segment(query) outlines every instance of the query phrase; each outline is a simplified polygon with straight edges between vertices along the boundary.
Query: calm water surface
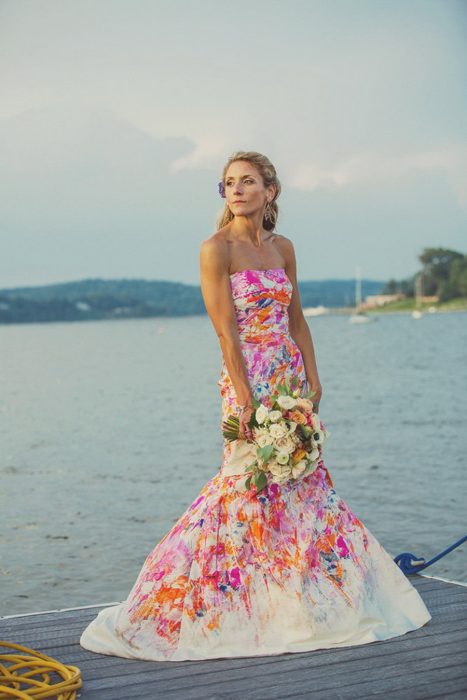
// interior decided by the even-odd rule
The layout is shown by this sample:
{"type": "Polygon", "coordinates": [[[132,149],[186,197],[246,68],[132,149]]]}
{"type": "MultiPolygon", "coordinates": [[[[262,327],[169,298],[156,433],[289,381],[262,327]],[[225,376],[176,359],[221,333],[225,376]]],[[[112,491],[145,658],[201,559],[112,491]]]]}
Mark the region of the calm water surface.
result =
{"type": "MultiPolygon", "coordinates": [[[[147,555],[221,466],[220,398],[216,384],[222,363],[218,340],[207,317],[0,326],[1,361],[0,428],[1,449],[0,462],[0,615],[125,600],[147,555]]],[[[467,532],[465,503],[467,492],[467,314],[461,313],[428,314],[417,322],[408,315],[381,315],[368,325],[351,325],[346,316],[326,316],[309,319],[324,391],[319,414],[331,434],[323,455],[337,491],[393,557],[405,550],[428,560],[467,532]]],[[[428,568],[425,573],[467,582],[467,546],[463,546],[428,568]]]]}

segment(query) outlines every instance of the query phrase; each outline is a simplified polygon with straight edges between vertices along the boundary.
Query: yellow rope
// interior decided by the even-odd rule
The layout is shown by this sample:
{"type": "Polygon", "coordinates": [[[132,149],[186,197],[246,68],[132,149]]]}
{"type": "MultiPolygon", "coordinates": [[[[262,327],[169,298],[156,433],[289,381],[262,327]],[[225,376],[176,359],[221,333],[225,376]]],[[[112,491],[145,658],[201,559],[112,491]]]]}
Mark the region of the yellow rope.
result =
{"type": "Polygon", "coordinates": [[[0,641],[0,646],[18,650],[25,653],[20,654],[0,653],[0,700],[6,700],[12,698],[23,700],[39,699],[76,700],[76,689],[83,687],[80,669],[75,666],[63,664],[56,660],[42,653],[20,645],[3,641],[0,641]],[[50,676],[54,674],[61,678],[60,682],[55,682],[50,676]],[[5,662],[10,663],[7,667],[5,662]]]}

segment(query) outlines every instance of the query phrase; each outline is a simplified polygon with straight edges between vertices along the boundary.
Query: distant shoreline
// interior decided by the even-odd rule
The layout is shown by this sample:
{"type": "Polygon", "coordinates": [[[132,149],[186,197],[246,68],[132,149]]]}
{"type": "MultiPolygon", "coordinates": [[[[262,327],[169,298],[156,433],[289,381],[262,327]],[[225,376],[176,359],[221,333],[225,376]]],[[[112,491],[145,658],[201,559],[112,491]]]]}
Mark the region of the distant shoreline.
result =
{"type": "MultiPolygon", "coordinates": [[[[461,298],[457,298],[444,302],[440,302],[432,304],[428,303],[423,304],[418,308],[419,312],[432,314],[444,312],[463,312],[467,311],[467,299],[461,298]],[[433,308],[433,312],[429,310],[433,308]]],[[[409,300],[409,302],[396,302],[377,308],[365,310],[369,313],[413,313],[417,308],[413,300],[409,300]]]]}
{"type": "MultiPolygon", "coordinates": [[[[361,310],[366,315],[411,315],[415,309],[415,306],[407,309],[401,309],[387,308],[383,307],[361,310]]],[[[323,313],[315,314],[304,314],[308,318],[317,318],[321,316],[339,315],[348,316],[355,314],[355,307],[337,307],[333,308],[327,308],[323,313]]],[[[438,313],[467,312],[467,301],[465,307],[454,307],[444,306],[436,307],[434,304],[435,311],[430,312],[427,307],[420,308],[421,313],[424,315],[435,315],[438,313]]]]}

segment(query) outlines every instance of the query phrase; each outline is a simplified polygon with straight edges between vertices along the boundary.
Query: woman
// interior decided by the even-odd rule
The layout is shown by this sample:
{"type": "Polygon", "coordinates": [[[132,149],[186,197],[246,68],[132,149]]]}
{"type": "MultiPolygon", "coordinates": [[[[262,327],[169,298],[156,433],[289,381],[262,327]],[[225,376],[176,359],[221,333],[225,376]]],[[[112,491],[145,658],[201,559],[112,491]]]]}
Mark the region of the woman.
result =
{"type": "MultiPolygon", "coordinates": [[[[267,655],[353,645],[391,638],[423,626],[431,617],[420,596],[390,556],[334,489],[332,480],[322,458],[315,471],[299,479],[278,484],[269,479],[264,490],[246,489],[243,465],[234,451],[245,442],[224,440],[222,465],[181,517],[147,557],[126,602],[102,609],[81,635],[81,646],[98,653],[153,660],[177,660],[267,655]]],[[[273,232],[278,214],[277,201],[281,188],[275,169],[265,156],[255,152],[236,152],[224,167],[220,191],[227,201],[217,232],[200,245],[201,288],[206,307],[219,339],[223,358],[219,386],[222,399],[222,421],[235,412],[239,417],[241,437],[251,438],[250,421],[253,397],[267,404],[277,384],[298,377],[300,390],[312,389],[315,413],[322,394],[311,335],[303,315],[298,292],[294,248],[289,239],[273,232]]]]}

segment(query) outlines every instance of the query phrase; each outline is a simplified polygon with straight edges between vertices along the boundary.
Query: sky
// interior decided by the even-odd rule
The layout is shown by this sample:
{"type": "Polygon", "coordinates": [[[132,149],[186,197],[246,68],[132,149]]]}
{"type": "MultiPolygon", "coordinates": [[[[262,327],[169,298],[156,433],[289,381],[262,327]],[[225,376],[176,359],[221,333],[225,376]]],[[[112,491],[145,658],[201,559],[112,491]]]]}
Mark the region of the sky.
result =
{"type": "Polygon", "coordinates": [[[199,284],[199,247],[216,229],[216,221],[224,206],[217,187],[225,161],[238,149],[265,153],[275,165],[282,188],[276,231],[293,240],[299,280],[352,278],[358,265],[363,278],[381,280],[405,278],[420,269],[418,258],[424,247],[446,247],[467,253],[467,0],[236,0],[235,4],[209,0],[0,0],[0,289],[92,278],[145,278],[199,284]]]}

